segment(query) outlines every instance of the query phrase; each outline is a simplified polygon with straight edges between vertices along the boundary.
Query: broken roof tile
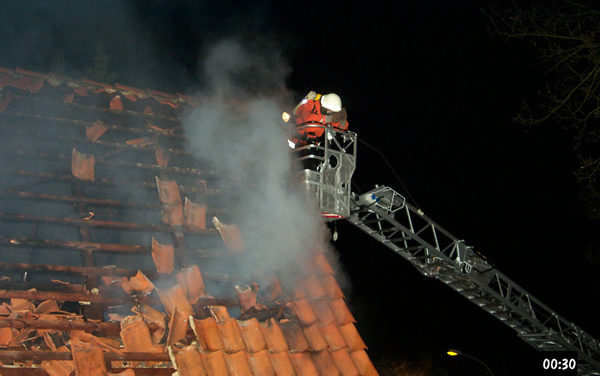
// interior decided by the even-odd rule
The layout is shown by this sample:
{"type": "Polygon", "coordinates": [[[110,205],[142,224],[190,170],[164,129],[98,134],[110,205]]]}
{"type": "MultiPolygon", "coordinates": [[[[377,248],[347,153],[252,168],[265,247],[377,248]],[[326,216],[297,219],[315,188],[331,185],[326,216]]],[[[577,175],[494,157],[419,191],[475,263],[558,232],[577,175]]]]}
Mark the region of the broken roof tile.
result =
{"type": "Polygon", "coordinates": [[[155,178],[156,180],[159,196],[161,203],[169,205],[174,204],[181,203],[182,201],[177,181],[173,180],[163,180],[156,176],[155,178]]]}
{"type": "Polygon", "coordinates": [[[167,167],[170,159],[170,154],[167,149],[160,147],[156,147],[155,150],[155,155],[157,163],[160,167],[167,167]]]}
{"type": "Polygon", "coordinates": [[[316,314],[313,308],[307,299],[303,298],[294,301],[291,305],[296,315],[300,320],[303,325],[310,325],[316,322],[317,318],[316,314]]]}
{"type": "Polygon", "coordinates": [[[251,353],[255,353],[266,349],[267,347],[265,340],[258,321],[256,318],[251,318],[251,319],[238,322],[247,351],[251,353]]]}
{"type": "Polygon", "coordinates": [[[330,355],[329,351],[326,350],[318,352],[312,354],[313,361],[316,367],[319,372],[319,375],[326,376],[340,376],[340,372],[337,367],[330,355]]]}
{"type": "Polygon", "coordinates": [[[169,324],[169,332],[167,338],[167,345],[169,346],[175,343],[184,338],[185,338],[188,327],[189,316],[184,313],[180,312],[176,307],[174,313],[171,317],[169,324]]]}
{"type": "Polygon", "coordinates": [[[359,376],[359,373],[347,349],[341,349],[330,352],[330,356],[343,376],[359,376]]]}
{"type": "Polygon", "coordinates": [[[35,310],[36,313],[46,313],[59,311],[59,308],[57,303],[53,300],[47,300],[38,304],[38,305],[35,310]]]}
{"type": "Polygon", "coordinates": [[[332,310],[336,318],[337,323],[341,325],[356,321],[354,317],[348,308],[346,302],[342,297],[338,299],[330,300],[329,303],[332,310]]]}
{"type": "Polygon", "coordinates": [[[237,351],[239,352],[229,354],[225,354],[226,363],[229,371],[229,376],[245,376],[252,375],[252,371],[246,355],[245,351],[237,351]]]}
{"type": "Polygon", "coordinates": [[[123,105],[122,100],[120,95],[115,95],[110,101],[109,106],[110,110],[115,111],[122,111],[123,109],[123,105]]]}
{"type": "Polygon", "coordinates": [[[202,359],[202,356],[195,345],[189,345],[174,352],[170,346],[169,348],[169,352],[174,368],[176,369],[179,376],[203,376],[207,375],[202,359]]]}
{"type": "Polygon", "coordinates": [[[303,352],[309,350],[309,345],[304,335],[302,330],[296,321],[288,320],[282,320],[279,324],[283,333],[289,348],[289,351],[294,352],[303,352]]]}
{"type": "Polygon", "coordinates": [[[339,327],[340,332],[345,341],[348,345],[349,349],[353,351],[365,349],[368,348],[362,339],[353,323],[348,323],[348,324],[340,326],[339,327]]]}
{"type": "Polygon", "coordinates": [[[178,284],[170,288],[165,290],[161,289],[156,289],[160,299],[164,306],[169,316],[172,316],[176,308],[187,316],[195,314],[192,306],[186,297],[183,288],[178,284]]]}
{"type": "Polygon", "coordinates": [[[303,328],[304,335],[312,350],[315,351],[321,351],[327,348],[327,343],[323,337],[316,323],[311,325],[303,328]]]}
{"type": "Polygon", "coordinates": [[[352,360],[358,371],[361,376],[378,376],[378,373],[368,356],[365,350],[359,350],[350,353],[352,360]]]}
{"type": "Polygon", "coordinates": [[[330,299],[336,299],[343,298],[344,295],[334,276],[332,275],[325,275],[327,276],[322,276],[321,281],[322,285],[327,293],[327,294],[330,299]]]}
{"type": "Polygon", "coordinates": [[[224,347],[222,339],[214,317],[209,317],[201,320],[191,319],[190,324],[195,334],[201,349],[205,351],[213,351],[222,350],[224,347]]]}
{"type": "Polygon", "coordinates": [[[138,270],[136,274],[125,281],[121,284],[122,288],[124,289],[127,294],[131,294],[135,292],[140,292],[146,295],[148,294],[155,288],[152,282],[139,270],[138,270]]]}
{"type": "Polygon", "coordinates": [[[204,363],[206,371],[209,376],[228,376],[228,369],[223,350],[222,352],[220,349],[219,351],[209,352],[203,355],[204,363]]]}
{"type": "Polygon", "coordinates": [[[271,364],[277,376],[296,376],[293,365],[287,352],[274,352],[268,353],[271,363],[271,364]]]}
{"type": "Polygon", "coordinates": [[[183,288],[186,295],[191,304],[195,304],[199,298],[206,295],[205,287],[202,275],[200,269],[197,265],[193,265],[186,268],[182,268],[180,272],[176,274],[176,278],[179,284],[183,288]]]}
{"type": "Polygon", "coordinates": [[[308,295],[312,299],[318,299],[322,298],[327,294],[319,279],[315,273],[312,273],[302,279],[302,284],[308,295]]]}
{"type": "Polygon", "coordinates": [[[275,372],[271,363],[269,355],[267,350],[263,350],[255,353],[248,353],[247,357],[252,370],[252,373],[256,376],[276,376],[275,372]]]}
{"type": "Polygon", "coordinates": [[[258,285],[257,283],[252,283],[254,284],[242,286],[236,285],[234,287],[235,291],[240,307],[242,313],[243,313],[257,305],[256,300],[257,299],[258,285]]]}
{"type": "Polygon", "coordinates": [[[225,352],[232,353],[240,351],[245,349],[244,343],[242,339],[242,333],[239,327],[236,319],[231,318],[228,320],[217,324],[223,343],[225,352]]]}
{"type": "MultiPolygon", "coordinates": [[[[70,360],[53,360],[49,361],[41,361],[41,368],[50,376],[70,376],[75,369],[74,362],[70,360]]],[[[62,352],[67,352],[71,351],[64,345],[57,349],[57,351],[62,352]]]]}
{"type": "Polygon", "coordinates": [[[281,329],[279,325],[275,319],[272,318],[264,322],[260,323],[261,330],[263,334],[265,340],[270,351],[274,353],[284,352],[288,350],[288,347],[285,338],[281,329]]]}
{"type": "Polygon", "coordinates": [[[94,142],[100,138],[108,129],[108,127],[100,123],[95,123],[94,125],[86,127],[86,139],[92,142],[94,142]]]}
{"type": "Polygon", "coordinates": [[[165,319],[166,315],[151,306],[144,303],[140,303],[132,308],[131,311],[138,314],[142,316],[144,320],[147,324],[153,324],[157,328],[151,332],[152,339],[154,343],[158,343],[162,338],[166,329],[165,319]]]}
{"type": "Polygon", "coordinates": [[[121,327],[120,336],[123,342],[126,351],[131,352],[163,352],[162,346],[153,343],[148,327],[141,316],[137,315],[130,315],[121,321],[120,325],[121,327]]]}
{"type": "Polygon", "coordinates": [[[184,211],[185,225],[189,228],[195,230],[206,230],[206,216],[207,206],[204,204],[198,204],[194,203],[185,196],[184,211]]]}
{"type": "Polygon", "coordinates": [[[329,349],[334,351],[341,348],[348,347],[338,328],[336,324],[331,324],[323,327],[319,327],[320,331],[328,345],[329,349]]]}
{"type": "Polygon", "coordinates": [[[162,217],[163,223],[173,226],[182,226],[184,223],[183,206],[180,202],[176,204],[168,205],[162,205],[162,217]]]}
{"type": "Polygon", "coordinates": [[[212,317],[218,322],[224,322],[230,319],[231,318],[227,309],[225,306],[208,306],[208,308],[210,312],[212,317]]]}
{"type": "Polygon", "coordinates": [[[239,229],[236,225],[232,224],[223,224],[216,216],[212,218],[212,222],[215,227],[220,234],[225,244],[230,251],[237,253],[241,253],[246,251],[246,247],[244,243],[239,229]]]}
{"type": "Polygon", "coordinates": [[[302,352],[300,353],[291,353],[289,354],[291,361],[298,376],[318,376],[319,374],[309,352],[302,352]]]}
{"type": "Polygon", "coordinates": [[[87,154],[79,153],[76,148],[73,148],[72,153],[72,158],[71,171],[73,176],[81,180],[88,181],[94,181],[94,175],[95,159],[93,154],[87,154]]]}
{"type": "Polygon", "coordinates": [[[336,318],[327,299],[322,299],[316,300],[311,301],[313,309],[314,309],[317,315],[318,319],[319,326],[324,326],[336,322],[336,318]]]}
{"type": "Polygon", "coordinates": [[[151,252],[153,260],[157,269],[157,272],[161,274],[170,274],[174,269],[174,249],[173,245],[161,244],[152,236],[152,243],[151,252]]]}
{"type": "Polygon", "coordinates": [[[98,346],[92,343],[83,342],[77,339],[71,339],[71,349],[76,375],[81,376],[107,376],[107,370],[102,349],[98,346]]]}
{"type": "Polygon", "coordinates": [[[152,143],[152,141],[147,137],[138,137],[140,138],[131,139],[126,141],[126,144],[132,146],[138,147],[142,147],[153,144],[152,143]]]}
{"type": "Polygon", "coordinates": [[[0,329],[0,347],[7,347],[11,342],[15,336],[17,330],[9,327],[3,327],[1,328],[0,329]]]}

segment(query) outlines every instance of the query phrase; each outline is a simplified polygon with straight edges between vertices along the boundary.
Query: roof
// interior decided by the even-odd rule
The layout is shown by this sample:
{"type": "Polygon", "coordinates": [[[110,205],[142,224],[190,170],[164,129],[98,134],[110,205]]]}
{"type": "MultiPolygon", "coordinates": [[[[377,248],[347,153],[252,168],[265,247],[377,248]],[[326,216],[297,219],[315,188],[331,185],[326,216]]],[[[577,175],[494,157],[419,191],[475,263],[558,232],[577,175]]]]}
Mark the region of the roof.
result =
{"type": "Polygon", "coordinates": [[[186,151],[180,115],[202,102],[202,98],[75,79],[17,69],[0,68],[0,125],[3,136],[0,140],[0,277],[0,358],[3,375],[39,374],[40,367],[48,375],[105,375],[109,372],[125,375],[170,374],[176,369],[180,375],[377,375],[369,358],[326,250],[318,244],[307,244],[307,258],[300,266],[299,278],[285,284],[277,270],[261,271],[259,275],[239,275],[232,266],[250,252],[226,204],[231,193],[224,178],[186,151]]]}

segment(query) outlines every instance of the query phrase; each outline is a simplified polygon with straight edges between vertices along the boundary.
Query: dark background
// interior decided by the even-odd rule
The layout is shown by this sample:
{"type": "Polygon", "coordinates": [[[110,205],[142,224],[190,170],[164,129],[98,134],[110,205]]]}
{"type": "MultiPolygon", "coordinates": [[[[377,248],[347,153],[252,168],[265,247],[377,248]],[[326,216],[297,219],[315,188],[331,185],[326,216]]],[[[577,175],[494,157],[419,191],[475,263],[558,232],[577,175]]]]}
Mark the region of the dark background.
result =
{"type": "MultiPolygon", "coordinates": [[[[227,36],[269,40],[280,50],[292,69],[287,84],[298,100],[309,90],[338,93],[348,111],[351,130],[386,155],[403,182],[398,182],[378,154],[360,146],[355,184],[366,192],[376,184],[386,184],[413,198],[430,218],[487,256],[505,274],[568,319],[598,338],[600,331],[592,305],[599,298],[589,279],[592,272],[583,255],[591,229],[577,203],[569,136],[549,126],[527,131],[511,121],[523,99],[533,98],[545,79],[527,45],[507,41],[488,32],[488,22],[476,1],[404,1],[390,6],[347,2],[245,2],[223,1],[216,5],[209,2],[165,1],[40,1],[26,5],[0,0],[0,66],[60,73],[80,78],[91,64],[99,43],[103,43],[118,83],[180,93],[203,84],[197,73],[199,62],[208,44],[227,36]]],[[[336,248],[352,286],[346,294],[372,358],[378,365],[384,359],[397,359],[416,371],[430,369],[431,375],[486,374],[479,365],[465,358],[447,358],[445,349],[455,347],[484,360],[497,375],[528,374],[535,367],[536,351],[517,337],[515,332],[438,282],[421,276],[407,262],[347,223],[339,222],[336,248]]]]}

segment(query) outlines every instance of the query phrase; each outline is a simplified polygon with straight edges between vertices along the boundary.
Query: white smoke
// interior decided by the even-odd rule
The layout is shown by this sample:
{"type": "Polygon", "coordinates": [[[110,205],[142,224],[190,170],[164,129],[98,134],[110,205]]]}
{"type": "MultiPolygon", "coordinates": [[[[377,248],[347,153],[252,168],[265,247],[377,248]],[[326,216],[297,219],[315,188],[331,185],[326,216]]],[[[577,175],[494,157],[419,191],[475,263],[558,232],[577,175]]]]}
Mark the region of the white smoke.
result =
{"type": "Polygon", "coordinates": [[[281,118],[282,111],[289,111],[295,104],[291,102],[292,93],[285,88],[285,81],[290,69],[274,48],[264,47],[252,50],[238,41],[229,39],[222,41],[209,50],[201,67],[206,89],[197,94],[205,99],[201,105],[193,110],[184,120],[184,129],[187,135],[187,148],[198,158],[211,164],[214,169],[229,179],[227,184],[234,184],[239,196],[231,209],[236,213],[229,219],[240,227],[248,248],[249,258],[239,265],[239,272],[245,275],[252,275],[254,270],[263,268],[276,269],[280,277],[298,276],[299,265],[306,262],[309,252],[316,241],[324,245],[323,226],[319,213],[302,190],[298,190],[291,180],[294,162],[287,143],[288,132],[281,118]]]}

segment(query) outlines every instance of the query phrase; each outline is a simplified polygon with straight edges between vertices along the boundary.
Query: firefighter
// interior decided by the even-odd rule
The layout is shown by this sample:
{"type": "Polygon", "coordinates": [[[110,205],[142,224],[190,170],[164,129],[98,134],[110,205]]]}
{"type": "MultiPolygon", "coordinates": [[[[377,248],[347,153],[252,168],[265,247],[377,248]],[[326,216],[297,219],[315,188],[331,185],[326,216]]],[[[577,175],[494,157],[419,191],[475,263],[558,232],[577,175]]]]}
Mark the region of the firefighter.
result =
{"type": "Polygon", "coordinates": [[[329,126],[343,131],[347,130],[348,126],[346,110],[342,106],[340,97],[334,93],[325,94],[325,95],[318,94],[314,91],[310,91],[296,107],[292,112],[295,118],[295,121],[298,128],[298,132],[309,140],[321,138],[324,132],[324,126],[329,126]],[[312,127],[309,125],[317,125],[317,127],[312,127]]]}

